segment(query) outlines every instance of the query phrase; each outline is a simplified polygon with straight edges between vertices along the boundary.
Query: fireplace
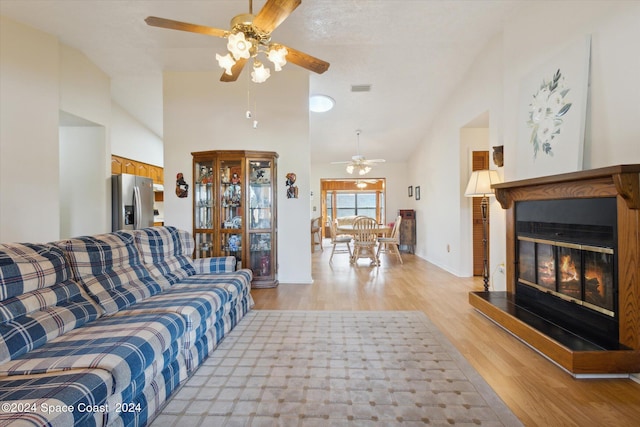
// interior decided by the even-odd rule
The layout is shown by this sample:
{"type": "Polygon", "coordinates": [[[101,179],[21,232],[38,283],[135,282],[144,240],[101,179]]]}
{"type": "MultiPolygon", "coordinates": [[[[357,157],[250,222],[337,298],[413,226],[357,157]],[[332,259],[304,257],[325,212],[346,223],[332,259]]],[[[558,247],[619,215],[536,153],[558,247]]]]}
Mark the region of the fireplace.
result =
{"type": "Polygon", "coordinates": [[[516,302],[564,328],[603,346],[609,347],[618,343],[618,335],[616,257],[617,226],[615,197],[579,199],[524,201],[516,202],[515,208],[516,224],[516,302]]]}
{"type": "Polygon", "coordinates": [[[496,199],[506,211],[506,291],[474,291],[469,294],[469,303],[481,313],[575,376],[611,375],[616,376],[640,371],[640,165],[620,165],[598,169],[503,183],[494,185],[496,199]]]}

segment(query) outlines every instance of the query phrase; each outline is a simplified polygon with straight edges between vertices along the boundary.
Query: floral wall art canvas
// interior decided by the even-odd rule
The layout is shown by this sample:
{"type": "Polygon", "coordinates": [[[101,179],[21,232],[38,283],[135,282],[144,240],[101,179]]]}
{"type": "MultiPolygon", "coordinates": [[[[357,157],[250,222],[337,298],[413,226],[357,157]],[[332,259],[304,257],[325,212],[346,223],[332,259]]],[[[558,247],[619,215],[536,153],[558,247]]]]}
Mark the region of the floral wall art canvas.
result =
{"type": "Polygon", "coordinates": [[[575,43],[526,76],[521,82],[519,103],[518,126],[518,139],[516,147],[517,162],[515,174],[517,179],[521,179],[582,170],[584,138],[588,93],[590,50],[590,36],[585,39],[575,43]]]}

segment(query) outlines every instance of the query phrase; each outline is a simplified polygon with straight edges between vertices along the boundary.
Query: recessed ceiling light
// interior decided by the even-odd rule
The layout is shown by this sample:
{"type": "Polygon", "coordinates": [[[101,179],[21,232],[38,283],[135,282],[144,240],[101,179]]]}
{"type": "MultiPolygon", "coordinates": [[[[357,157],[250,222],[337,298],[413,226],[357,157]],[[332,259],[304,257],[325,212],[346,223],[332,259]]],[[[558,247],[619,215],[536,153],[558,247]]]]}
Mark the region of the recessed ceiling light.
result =
{"type": "Polygon", "coordinates": [[[334,99],[326,95],[312,95],[309,100],[309,107],[310,111],[315,112],[320,112],[318,113],[326,112],[330,110],[334,107],[335,103],[334,99]]]}

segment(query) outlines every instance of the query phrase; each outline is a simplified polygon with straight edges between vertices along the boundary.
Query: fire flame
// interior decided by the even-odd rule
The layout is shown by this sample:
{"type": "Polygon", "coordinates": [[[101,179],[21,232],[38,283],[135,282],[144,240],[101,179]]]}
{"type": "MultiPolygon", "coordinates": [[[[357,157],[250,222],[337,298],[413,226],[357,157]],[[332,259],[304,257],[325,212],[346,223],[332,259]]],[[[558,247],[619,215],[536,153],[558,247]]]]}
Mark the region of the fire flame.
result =
{"type": "Polygon", "coordinates": [[[604,282],[603,278],[604,274],[601,268],[591,267],[585,271],[585,278],[588,280],[596,279],[598,284],[597,290],[601,297],[605,297],[605,291],[604,282]]]}
{"type": "Polygon", "coordinates": [[[579,280],[579,278],[575,264],[570,255],[562,255],[560,261],[560,271],[562,275],[562,282],[566,281],[579,280]]]}

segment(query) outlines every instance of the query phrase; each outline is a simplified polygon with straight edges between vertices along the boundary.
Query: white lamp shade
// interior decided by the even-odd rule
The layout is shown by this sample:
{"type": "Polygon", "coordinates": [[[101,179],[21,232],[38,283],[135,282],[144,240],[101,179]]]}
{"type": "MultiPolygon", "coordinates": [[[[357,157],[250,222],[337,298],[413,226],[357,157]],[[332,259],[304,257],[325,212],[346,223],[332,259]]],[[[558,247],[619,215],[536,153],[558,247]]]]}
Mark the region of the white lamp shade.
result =
{"type": "Polygon", "coordinates": [[[236,62],[232,57],[230,53],[228,53],[225,55],[216,54],[216,58],[220,67],[225,69],[225,73],[229,75],[232,75],[232,68],[235,64],[236,62]]]}
{"type": "Polygon", "coordinates": [[[371,167],[369,166],[360,166],[359,174],[362,175],[364,175],[371,171],[371,167]]]}
{"type": "Polygon", "coordinates": [[[472,173],[465,191],[465,196],[469,197],[493,195],[493,189],[491,189],[491,185],[501,182],[497,171],[493,170],[480,170],[472,172],[472,173]]]}
{"type": "Polygon", "coordinates": [[[253,82],[257,83],[261,83],[266,81],[270,76],[270,71],[267,67],[266,69],[261,62],[256,60],[254,63],[254,67],[251,74],[253,82]]]}
{"type": "Polygon", "coordinates": [[[228,41],[227,48],[231,53],[236,60],[243,58],[248,59],[250,56],[250,50],[252,45],[245,37],[244,33],[240,32],[233,34],[228,35],[228,41]]]}
{"type": "Polygon", "coordinates": [[[268,58],[274,65],[275,71],[281,71],[282,67],[286,64],[286,57],[289,51],[284,47],[277,47],[269,50],[268,54],[268,58]]]}

